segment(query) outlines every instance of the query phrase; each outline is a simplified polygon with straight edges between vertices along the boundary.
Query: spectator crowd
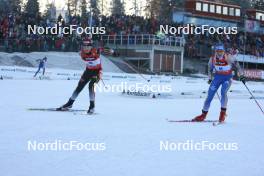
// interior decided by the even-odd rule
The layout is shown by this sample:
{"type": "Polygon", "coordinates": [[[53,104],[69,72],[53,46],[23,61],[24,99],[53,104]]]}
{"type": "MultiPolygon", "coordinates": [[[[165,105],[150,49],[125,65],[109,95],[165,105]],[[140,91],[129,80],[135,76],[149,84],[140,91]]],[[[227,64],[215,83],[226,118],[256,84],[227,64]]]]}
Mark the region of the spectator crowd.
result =
{"type": "Polygon", "coordinates": [[[232,48],[238,50],[240,54],[252,55],[258,57],[264,57],[264,35],[262,35],[254,33],[250,33],[238,32],[238,34],[234,35],[216,35],[218,34],[212,35],[188,35],[186,39],[186,41],[187,41],[185,46],[186,50],[186,55],[190,57],[196,57],[201,55],[201,46],[208,47],[206,48],[211,48],[215,43],[222,42],[225,46],[225,48],[232,48]]]}
{"type": "MultiPolygon", "coordinates": [[[[52,23],[48,20],[31,18],[27,18],[22,15],[14,14],[0,14],[0,50],[4,50],[8,52],[12,52],[17,51],[21,52],[42,51],[78,51],[81,41],[84,36],[74,35],[47,35],[27,34],[27,25],[36,25],[44,27],[53,25],[58,23],[65,25],[75,24],[81,26],[81,18],[78,16],[74,16],[67,20],[68,22],[63,21],[61,15],[57,21],[52,23]]],[[[185,36],[185,55],[189,57],[196,57],[201,54],[201,46],[210,48],[215,43],[220,41],[224,43],[226,47],[230,47],[238,49],[240,52],[259,57],[264,57],[264,35],[249,33],[240,32],[236,35],[189,35],[185,36]]],[[[93,26],[104,26],[106,30],[106,34],[111,35],[143,34],[155,34],[158,32],[160,24],[169,24],[167,23],[158,21],[154,19],[148,19],[139,16],[123,15],[114,15],[110,16],[100,16],[98,20],[93,20],[93,26]]],[[[94,36],[95,40],[99,40],[101,36],[94,36]]],[[[170,24],[174,26],[179,24],[170,24]]]]}

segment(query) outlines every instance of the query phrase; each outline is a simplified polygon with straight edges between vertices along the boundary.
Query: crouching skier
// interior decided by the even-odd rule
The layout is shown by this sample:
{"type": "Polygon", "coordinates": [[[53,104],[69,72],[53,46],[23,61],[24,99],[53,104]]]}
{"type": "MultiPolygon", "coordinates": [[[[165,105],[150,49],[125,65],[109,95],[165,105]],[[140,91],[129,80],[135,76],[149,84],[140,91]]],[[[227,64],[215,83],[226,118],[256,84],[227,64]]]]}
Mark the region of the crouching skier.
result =
{"type": "Polygon", "coordinates": [[[90,105],[88,110],[87,113],[90,114],[94,113],[95,103],[95,96],[94,85],[99,82],[101,76],[101,72],[102,68],[101,63],[100,56],[96,48],[92,47],[92,41],[90,40],[86,40],[88,41],[83,41],[81,49],[81,53],[80,53],[82,60],[84,60],[86,64],[86,69],[83,73],[79,81],[77,86],[72,95],[66,104],[65,104],[56,110],[60,111],[66,111],[70,108],[71,108],[74,102],[78,96],[79,94],[88,82],[89,82],[89,91],[90,105]]]}
{"type": "Polygon", "coordinates": [[[227,106],[228,99],[227,95],[229,88],[230,88],[233,75],[233,70],[237,70],[239,78],[244,84],[246,81],[242,71],[239,64],[235,58],[230,54],[225,53],[225,51],[224,46],[220,44],[215,46],[215,52],[214,56],[210,58],[208,65],[208,73],[209,79],[208,83],[210,84],[207,97],[204,103],[203,109],[202,110],[202,114],[191,120],[200,122],[205,120],[207,114],[212,100],[219,87],[221,86],[221,109],[219,117],[219,123],[221,123],[225,121],[227,106]]]}

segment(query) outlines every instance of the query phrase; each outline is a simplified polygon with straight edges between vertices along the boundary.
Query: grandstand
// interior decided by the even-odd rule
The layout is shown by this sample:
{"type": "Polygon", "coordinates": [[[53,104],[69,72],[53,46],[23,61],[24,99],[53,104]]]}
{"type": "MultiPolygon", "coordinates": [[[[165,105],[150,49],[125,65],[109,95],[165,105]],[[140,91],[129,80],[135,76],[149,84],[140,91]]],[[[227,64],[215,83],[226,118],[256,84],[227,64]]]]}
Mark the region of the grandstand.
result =
{"type": "Polygon", "coordinates": [[[144,69],[154,73],[166,72],[173,73],[183,73],[183,65],[184,43],[183,38],[179,37],[170,37],[160,38],[154,35],[140,35],[106,35],[101,37],[105,47],[112,48],[117,53],[119,57],[128,61],[138,67],[138,69],[144,70],[144,69]]]}
{"type": "MultiPolygon", "coordinates": [[[[205,64],[212,52],[211,46],[217,42],[222,42],[228,48],[233,48],[238,49],[239,53],[237,57],[242,66],[250,72],[251,69],[252,72],[264,70],[264,24],[264,12],[256,9],[242,9],[242,6],[203,0],[187,0],[185,3],[184,9],[176,9],[173,15],[173,22],[179,24],[193,24],[197,26],[205,24],[216,27],[226,26],[238,28],[238,34],[234,35],[192,35],[186,36],[185,55],[184,60],[189,59],[200,59],[202,65],[207,65],[205,64]]],[[[202,71],[203,69],[198,70],[202,71]]]]}

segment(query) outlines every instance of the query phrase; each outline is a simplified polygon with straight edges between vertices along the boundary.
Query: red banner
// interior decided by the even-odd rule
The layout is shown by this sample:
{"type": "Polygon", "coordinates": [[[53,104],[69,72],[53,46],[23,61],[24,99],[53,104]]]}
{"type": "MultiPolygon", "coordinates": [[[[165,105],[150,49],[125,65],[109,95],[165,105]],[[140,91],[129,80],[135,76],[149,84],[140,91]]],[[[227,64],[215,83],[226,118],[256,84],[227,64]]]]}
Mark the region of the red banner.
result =
{"type": "Polygon", "coordinates": [[[246,69],[245,68],[244,73],[247,78],[258,79],[264,79],[264,71],[260,70],[256,70],[255,68],[255,70],[251,69],[246,69]]]}

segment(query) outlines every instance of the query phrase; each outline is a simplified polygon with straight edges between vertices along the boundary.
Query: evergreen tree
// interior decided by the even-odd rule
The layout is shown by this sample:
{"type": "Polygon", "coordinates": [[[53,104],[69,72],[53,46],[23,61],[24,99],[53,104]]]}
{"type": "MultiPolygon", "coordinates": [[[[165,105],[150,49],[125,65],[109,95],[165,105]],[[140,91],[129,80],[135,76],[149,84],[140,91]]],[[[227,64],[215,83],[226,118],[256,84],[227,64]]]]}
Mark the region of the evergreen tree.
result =
{"type": "Polygon", "coordinates": [[[60,13],[57,19],[57,22],[62,22],[63,18],[61,14],[60,13]]]}
{"type": "Polygon", "coordinates": [[[10,0],[9,2],[10,6],[10,10],[14,13],[21,13],[21,0],[10,0]]]}
{"type": "Polygon", "coordinates": [[[38,19],[40,15],[39,10],[39,4],[38,0],[28,0],[25,7],[25,13],[27,17],[30,17],[34,19],[38,19]]]}
{"type": "Polygon", "coordinates": [[[157,12],[159,11],[159,0],[147,0],[147,5],[145,9],[146,11],[146,16],[150,18],[155,18],[159,15],[158,14],[157,12]]]}
{"type": "Polygon", "coordinates": [[[125,3],[120,1],[122,0],[112,0],[112,6],[111,13],[114,15],[119,14],[117,15],[121,15],[125,14],[124,4],[125,3]]]}
{"type": "Polygon", "coordinates": [[[0,13],[5,13],[3,14],[12,13],[21,13],[21,0],[10,0],[8,1],[4,0],[0,0],[0,13]]]}
{"type": "Polygon", "coordinates": [[[90,7],[92,11],[94,17],[98,18],[98,17],[100,14],[99,6],[98,5],[98,1],[96,0],[90,0],[90,7]]]}
{"type": "Polygon", "coordinates": [[[77,15],[79,11],[77,10],[79,10],[78,6],[79,0],[68,0],[67,4],[68,10],[70,16],[74,15],[75,17],[77,15]]]}
{"type": "Polygon", "coordinates": [[[7,13],[8,5],[8,3],[4,0],[0,0],[0,13],[3,14],[7,13]]]}
{"type": "Polygon", "coordinates": [[[254,3],[253,6],[254,8],[259,10],[263,10],[264,12],[264,0],[256,0],[252,2],[254,3]]]}
{"type": "Polygon", "coordinates": [[[55,20],[50,18],[54,17],[52,18],[54,18],[56,14],[55,15],[56,11],[56,8],[54,4],[52,3],[50,3],[46,5],[46,8],[44,12],[43,17],[44,19],[55,20]]]}
{"type": "Polygon", "coordinates": [[[246,9],[252,7],[252,5],[251,1],[247,0],[223,0],[220,2],[225,3],[235,5],[241,6],[242,9],[246,9]]]}
{"type": "Polygon", "coordinates": [[[158,18],[162,21],[169,22],[172,20],[172,16],[175,6],[176,8],[177,1],[175,0],[161,0],[160,3],[160,10],[159,8],[160,12],[159,10],[160,15],[158,16],[161,18],[158,18]]]}
{"type": "Polygon", "coordinates": [[[87,26],[88,20],[87,8],[87,4],[86,0],[82,0],[81,3],[81,22],[82,26],[87,26]]]}
{"type": "Polygon", "coordinates": [[[147,6],[146,10],[147,12],[147,16],[150,16],[148,17],[159,19],[160,21],[164,21],[169,22],[172,18],[172,14],[175,9],[179,9],[179,8],[183,9],[183,4],[184,4],[182,0],[148,0],[147,2],[147,6]]]}

